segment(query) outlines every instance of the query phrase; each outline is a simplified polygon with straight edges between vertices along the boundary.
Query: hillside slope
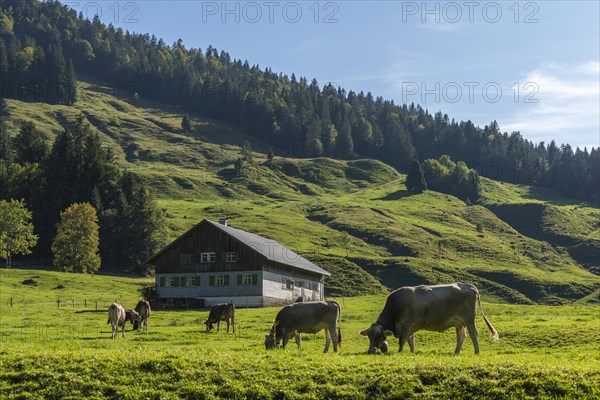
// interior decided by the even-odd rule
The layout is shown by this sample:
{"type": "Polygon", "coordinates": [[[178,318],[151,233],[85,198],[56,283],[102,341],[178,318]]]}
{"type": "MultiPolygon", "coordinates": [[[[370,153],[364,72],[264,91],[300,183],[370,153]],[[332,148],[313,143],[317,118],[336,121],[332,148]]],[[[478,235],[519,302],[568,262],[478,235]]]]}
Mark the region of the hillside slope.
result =
{"type": "Polygon", "coordinates": [[[581,267],[582,262],[593,271],[593,262],[563,248],[562,238],[576,240],[583,235],[593,248],[598,246],[598,209],[580,206],[564,199],[556,206],[544,195],[515,186],[484,180],[484,206],[469,206],[455,197],[431,191],[416,195],[406,191],[403,176],[387,165],[375,160],[342,161],[323,158],[307,159],[282,158],[283,152],[275,148],[276,159],[269,163],[265,156],[268,146],[232,125],[192,114],[193,130],[188,133],[181,129],[182,110],[155,103],[112,96],[111,89],[91,80],[79,83],[80,99],[71,107],[7,100],[8,128],[15,134],[19,120],[33,120],[51,141],[64,123],[72,123],[81,112],[111,149],[122,166],[140,175],[155,191],[168,217],[169,236],[174,238],[201,219],[227,216],[233,226],[275,239],[321,265],[334,274],[327,284],[331,295],[365,294],[409,284],[440,283],[461,280],[476,283],[488,295],[497,299],[523,303],[545,301],[555,298],[578,299],[600,287],[600,278],[581,267]],[[531,219],[524,225],[503,207],[536,207],[541,204],[552,208],[556,225],[544,225],[545,219],[531,219]],[[247,139],[255,152],[255,164],[236,171],[234,164],[240,153],[240,146],[247,139]],[[547,232],[560,232],[560,239],[547,232]],[[475,229],[479,223],[484,231],[475,229]]]}

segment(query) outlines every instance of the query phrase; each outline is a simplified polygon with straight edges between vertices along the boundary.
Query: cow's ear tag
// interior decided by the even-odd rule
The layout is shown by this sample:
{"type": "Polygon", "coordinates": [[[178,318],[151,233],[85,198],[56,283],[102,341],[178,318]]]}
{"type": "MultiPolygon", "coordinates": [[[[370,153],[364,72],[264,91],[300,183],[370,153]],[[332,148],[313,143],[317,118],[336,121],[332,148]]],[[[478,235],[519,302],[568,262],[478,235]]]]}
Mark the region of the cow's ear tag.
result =
{"type": "Polygon", "coordinates": [[[384,330],[384,335],[387,336],[392,336],[395,334],[392,331],[388,330],[384,330]]]}
{"type": "Polygon", "coordinates": [[[368,336],[368,334],[366,330],[362,330],[358,333],[362,336],[368,336]]]}

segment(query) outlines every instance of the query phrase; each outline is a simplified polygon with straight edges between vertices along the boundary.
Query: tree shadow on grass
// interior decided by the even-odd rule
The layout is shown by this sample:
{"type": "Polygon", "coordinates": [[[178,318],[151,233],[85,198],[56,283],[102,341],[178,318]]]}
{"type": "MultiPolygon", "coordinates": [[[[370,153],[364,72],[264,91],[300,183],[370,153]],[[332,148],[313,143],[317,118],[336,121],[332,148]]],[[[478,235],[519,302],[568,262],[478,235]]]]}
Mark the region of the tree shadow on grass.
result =
{"type": "Polygon", "coordinates": [[[398,190],[396,191],[388,194],[382,197],[373,199],[374,200],[385,200],[387,201],[398,200],[402,198],[408,197],[418,194],[405,190],[398,190]]]}

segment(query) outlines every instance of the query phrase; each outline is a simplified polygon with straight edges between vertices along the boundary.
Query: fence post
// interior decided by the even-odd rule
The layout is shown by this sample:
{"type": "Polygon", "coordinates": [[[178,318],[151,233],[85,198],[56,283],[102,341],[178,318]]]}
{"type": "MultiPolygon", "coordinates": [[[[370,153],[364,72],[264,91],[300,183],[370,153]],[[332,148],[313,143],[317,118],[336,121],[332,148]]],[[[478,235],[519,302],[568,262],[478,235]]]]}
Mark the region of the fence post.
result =
{"type": "Polygon", "coordinates": [[[60,298],[58,298],[57,301],[57,308],[60,308],[60,298]]]}
{"type": "Polygon", "coordinates": [[[76,300],[72,299],[72,308],[74,308],[75,301],[76,300]]]}
{"type": "Polygon", "coordinates": [[[13,299],[11,296],[10,301],[10,307],[14,306],[13,305],[13,299]]]}
{"type": "Polygon", "coordinates": [[[84,299],[84,308],[87,308],[87,301],[88,300],[84,299]]]}
{"type": "Polygon", "coordinates": [[[96,312],[98,309],[98,302],[99,301],[95,300],[95,306],[96,312]]]}

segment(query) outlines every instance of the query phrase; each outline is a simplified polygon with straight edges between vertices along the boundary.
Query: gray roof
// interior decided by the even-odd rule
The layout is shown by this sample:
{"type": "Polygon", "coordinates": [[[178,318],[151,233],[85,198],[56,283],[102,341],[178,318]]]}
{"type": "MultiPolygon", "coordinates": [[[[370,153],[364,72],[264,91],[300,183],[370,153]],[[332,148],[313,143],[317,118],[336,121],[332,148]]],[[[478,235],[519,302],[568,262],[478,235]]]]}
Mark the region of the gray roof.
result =
{"type": "Polygon", "coordinates": [[[199,223],[147,260],[145,264],[151,264],[159,256],[178,242],[182,238],[202,224],[208,223],[259,253],[269,260],[275,262],[303,270],[327,276],[332,276],[329,272],[323,269],[301,256],[277,242],[248,232],[205,219],[199,223]]]}
{"type": "Polygon", "coordinates": [[[261,236],[205,219],[201,222],[207,222],[261,254],[266,258],[272,261],[294,267],[300,269],[320,274],[330,276],[331,274],[298,254],[282,245],[276,241],[262,237],[261,236]]]}

